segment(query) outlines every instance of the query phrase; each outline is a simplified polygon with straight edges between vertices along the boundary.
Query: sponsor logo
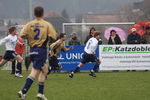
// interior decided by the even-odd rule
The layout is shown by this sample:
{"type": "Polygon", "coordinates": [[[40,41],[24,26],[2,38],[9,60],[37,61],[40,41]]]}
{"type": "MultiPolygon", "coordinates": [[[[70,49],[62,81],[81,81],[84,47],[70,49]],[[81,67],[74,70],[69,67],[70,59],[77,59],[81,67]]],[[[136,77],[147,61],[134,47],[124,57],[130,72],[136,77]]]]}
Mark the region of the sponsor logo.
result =
{"type": "Polygon", "coordinates": [[[102,53],[150,53],[150,47],[148,46],[131,46],[133,47],[127,46],[114,46],[116,47],[110,46],[105,46],[107,47],[104,46],[102,50],[102,53]]]}

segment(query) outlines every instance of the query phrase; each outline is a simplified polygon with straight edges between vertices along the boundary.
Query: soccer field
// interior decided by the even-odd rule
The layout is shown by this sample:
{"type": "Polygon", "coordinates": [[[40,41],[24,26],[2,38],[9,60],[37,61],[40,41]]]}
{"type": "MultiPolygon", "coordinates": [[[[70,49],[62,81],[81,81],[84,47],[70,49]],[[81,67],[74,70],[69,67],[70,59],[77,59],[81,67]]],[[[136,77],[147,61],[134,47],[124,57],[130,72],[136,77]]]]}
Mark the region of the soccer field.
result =
{"type": "MultiPolygon", "coordinates": [[[[84,73],[77,73],[73,79],[68,78],[68,73],[54,73],[48,76],[48,78],[45,83],[45,95],[47,96],[48,100],[150,100],[150,91],[149,93],[150,85],[150,72],[104,72],[96,73],[97,77],[95,78],[88,76],[88,73],[84,72],[84,73]]],[[[26,77],[29,73],[30,72],[23,72],[24,78],[17,78],[11,75],[10,76],[10,71],[0,71],[0,100],[19,100],[19,99],[16,94],[23,87],[26,77]]],[[[32,86],[27,94],[27,99],[25,100],[36,100],[37,90],[37,79],[33,84],[32,86]]]]}

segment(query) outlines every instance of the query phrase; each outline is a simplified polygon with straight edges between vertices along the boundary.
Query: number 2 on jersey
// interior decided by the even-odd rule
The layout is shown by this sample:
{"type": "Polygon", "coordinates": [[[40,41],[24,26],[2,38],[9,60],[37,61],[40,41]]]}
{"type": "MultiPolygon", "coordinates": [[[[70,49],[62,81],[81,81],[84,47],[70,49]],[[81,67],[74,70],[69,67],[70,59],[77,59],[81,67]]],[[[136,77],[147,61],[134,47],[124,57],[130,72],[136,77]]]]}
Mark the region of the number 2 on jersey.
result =
{"type": "Polygon", "coordinates": [[[40,34],[40,29],[35,29],[34,32],[37,33],[34,38],[34,40],[40,40],[39,36],[40,34]]]}

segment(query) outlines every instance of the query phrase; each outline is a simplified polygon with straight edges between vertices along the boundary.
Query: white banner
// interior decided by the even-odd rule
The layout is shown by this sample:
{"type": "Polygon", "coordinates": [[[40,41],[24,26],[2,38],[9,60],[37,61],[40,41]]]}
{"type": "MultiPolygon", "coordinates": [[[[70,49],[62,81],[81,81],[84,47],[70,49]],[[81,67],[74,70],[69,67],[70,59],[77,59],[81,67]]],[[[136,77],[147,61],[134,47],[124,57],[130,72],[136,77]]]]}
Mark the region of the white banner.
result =
{"type": "Polygon", "coordinates": [[[99,50],[99,56],[101,60],[100,70],[147,70],[145,69],[150,70],[150,45],[100,45],[99,48],[100,52],[99,50]]]}

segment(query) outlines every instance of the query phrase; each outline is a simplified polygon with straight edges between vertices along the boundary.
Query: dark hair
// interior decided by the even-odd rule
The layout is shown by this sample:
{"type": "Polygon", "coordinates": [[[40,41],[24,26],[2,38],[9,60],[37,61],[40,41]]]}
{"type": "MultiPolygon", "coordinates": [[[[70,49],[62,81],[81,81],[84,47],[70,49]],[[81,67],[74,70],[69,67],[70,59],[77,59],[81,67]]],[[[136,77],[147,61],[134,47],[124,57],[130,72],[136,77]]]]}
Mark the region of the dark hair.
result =
{"type": "Polygon", "coordinates": [[[16,30],[16,27],[13,26],[8,29],[10,34],[16,30]]]}
{"type": "Polygon", "coordinates": [[[111,30],[110,33],[111,36],[113,31],[114,32],[116,33],[116,31],[115,30],[111,30]]]}
{"type": "Polygon", "coordinates": [[[97,30],[93,27],[91,28],[90,29],[89,35],[91,35],[91,31],[94,30],[95,31],[97,30]]]}
{"type": "Polygon", "coordinates": [[[115,32],[116,34],[116,31],[115,30],[111,30],[110,33],[115,32]]]}
{"type": "Polygon", "coordinates": [[[97,35],[101,35],[101,33],[99,32],[95,32],[94,37],[99,36],[97,35]]]}
{"type": "Polygon", "coordinates": [[[34,8],[34,15],[37,17],[42,17],[44,13],[44,8],[40,6],[38,6],[34,8]]]}
{"type": "Polygon", "coordinates": [[[62,33],[59,35],[59,39],[63,38],[64,36],[65,34],[66,36],[66,33],[62,33]]]}

